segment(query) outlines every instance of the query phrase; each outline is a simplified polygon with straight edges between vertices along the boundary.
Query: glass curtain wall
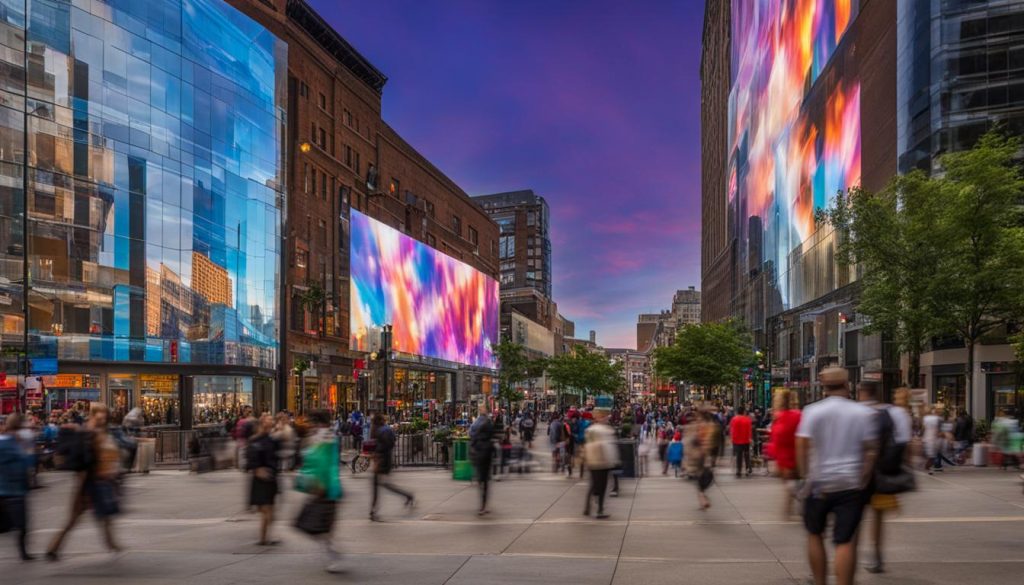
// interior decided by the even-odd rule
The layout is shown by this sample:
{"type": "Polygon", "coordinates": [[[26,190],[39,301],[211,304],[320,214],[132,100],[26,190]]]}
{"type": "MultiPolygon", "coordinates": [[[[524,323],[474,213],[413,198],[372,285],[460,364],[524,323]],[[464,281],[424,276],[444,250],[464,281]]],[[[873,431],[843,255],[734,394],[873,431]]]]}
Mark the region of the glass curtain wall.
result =
{"type": "MultiPolygon", "coordinates": [[[[274,368],[277,364],[277,302],[280,228],[284,197],[284,162],[282,148],[287,61],[284,43],[221,0],[0,0],[0,314],[5,348],[21,345],[27,315],[29,352],[70,360],[221,364],[274,368]],[[27,288],[23,263],[27,248],[27,288]]],[[[160,405],[165,420],[173,405],[160,405]]],[[[6,354],[5,370],[14,371],[6,354]]]]}

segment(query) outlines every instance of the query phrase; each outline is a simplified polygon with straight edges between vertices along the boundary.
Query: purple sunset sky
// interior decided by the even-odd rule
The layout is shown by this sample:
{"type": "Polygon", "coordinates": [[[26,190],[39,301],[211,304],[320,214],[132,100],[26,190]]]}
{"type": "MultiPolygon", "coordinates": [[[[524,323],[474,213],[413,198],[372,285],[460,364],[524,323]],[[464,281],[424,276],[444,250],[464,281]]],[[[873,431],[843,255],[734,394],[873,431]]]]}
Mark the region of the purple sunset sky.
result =
{"type": "Polygon", "coordinates": [[[370,1],[308,0],[348,41],[390,78],[383,92],[383,117],[407,140],[471,195],[530,188],[546,198],[551,208],[555,298],[563,315],[575,321],[578,338],[595,328],[599,343],[607,347],[635,347],[636,314],[669,308],[674,290],[700,284],[700,89],[699,70],[703,0],[514,0],[376,0],[370,1]]]}

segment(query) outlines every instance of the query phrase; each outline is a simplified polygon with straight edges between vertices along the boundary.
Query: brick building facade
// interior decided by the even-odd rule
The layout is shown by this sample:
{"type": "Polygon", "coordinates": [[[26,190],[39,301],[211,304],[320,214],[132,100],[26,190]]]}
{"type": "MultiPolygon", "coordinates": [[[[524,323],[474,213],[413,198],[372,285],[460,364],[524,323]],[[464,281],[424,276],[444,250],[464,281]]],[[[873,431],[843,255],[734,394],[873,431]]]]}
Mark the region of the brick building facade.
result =
{"type": "Polygon", "coordinates": [[[360,400],[355,367],[365,364],[367,356],[349,350],[349,265],[348,219],[350,208],[361,212],[466,263],[496,279],[498,228],[464,191],[427,160],[382,119],[381,96],[387,78],[341,36],[303,0],[227,0],[285,41],[288,48],[288,103],[285,153],[288,172],[288,197],[282,247],[284,282],[281,297],[282,362],[279,384],[288,391],[282,405],[292,410],[317,406],[347,409],[360,400]]]}

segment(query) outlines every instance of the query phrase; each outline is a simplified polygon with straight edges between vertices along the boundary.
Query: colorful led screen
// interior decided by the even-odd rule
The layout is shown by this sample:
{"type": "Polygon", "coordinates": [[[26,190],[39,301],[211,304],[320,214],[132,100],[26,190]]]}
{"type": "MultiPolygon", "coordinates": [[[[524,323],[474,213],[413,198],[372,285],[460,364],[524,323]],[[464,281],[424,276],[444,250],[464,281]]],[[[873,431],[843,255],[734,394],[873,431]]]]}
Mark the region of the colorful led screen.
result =
{"type": "Polygon", "coordinates": [[[857,0],[746,0],[732,4],[732,83],[729,106],[730,156],[728,195],[745,266],[771,268],[783,308],[789,308],[794,297],[789,276],[793,253],[814,233],[814,211],[826,206],[838,191],[859,184],[861,174],[860,85],[843,37],[857,14],[857,0]]]}
{"type": "Polygon", "coordinates": [[[495,368],[493,346],[498,336],[499,289],[497,281],[461,262],[354,210],[351,222],[351,251],[350,346],[355,351],[371,351],[377,347],[381,328],[387,324],[393,325],[392,344],[395,351],[481,367],[495,368]]]}

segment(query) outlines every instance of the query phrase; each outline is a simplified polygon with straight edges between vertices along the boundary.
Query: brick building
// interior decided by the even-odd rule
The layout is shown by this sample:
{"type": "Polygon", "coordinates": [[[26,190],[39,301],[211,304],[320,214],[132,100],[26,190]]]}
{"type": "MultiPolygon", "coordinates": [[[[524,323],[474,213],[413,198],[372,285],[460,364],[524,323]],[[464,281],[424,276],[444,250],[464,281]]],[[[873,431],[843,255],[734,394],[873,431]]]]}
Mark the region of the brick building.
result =
{"type": "MultiPolygon", "coordinates": [[[[317,406],[347,409],[366,397],[357,390],[358,366],[368,367],[367,355],[349,350],[349,211],[355,209],[466,263],[496,279],[498,228],[464,191],[427,160],[382,119],[381,96],[387,77],[370,63],[303,0],[227,0],[286,42],[288,53],[288,100],[285,143],[288,175],[288,197],[282,248],[284,284],[281,288],[282,352],[280,386],[287,389],[283,405],[290,409],[317,406]]],[[[452,371],[449,392],[455,392],[455,375],[452,371]]]]}

